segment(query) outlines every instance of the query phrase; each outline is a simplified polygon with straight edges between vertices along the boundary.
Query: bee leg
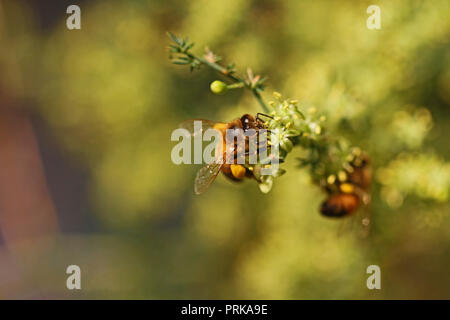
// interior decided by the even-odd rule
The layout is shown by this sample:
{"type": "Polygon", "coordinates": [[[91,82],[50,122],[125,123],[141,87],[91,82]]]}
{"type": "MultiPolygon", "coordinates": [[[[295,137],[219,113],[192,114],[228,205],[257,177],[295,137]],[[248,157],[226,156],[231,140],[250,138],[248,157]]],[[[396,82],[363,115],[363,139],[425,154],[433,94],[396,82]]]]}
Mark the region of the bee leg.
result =
{"type": "Polygon", "coordinates": [[[273,119],[273,117],[269,115],[259,112],[258,111],[256,118],[259,119],[260,119],[260,116],[263,116],[268,118],[273,119]]]}
{"type": "Polygon", "coordinates": [[[263,113],[258,112],[256,116],[256,119],[263,122],[266,122],[262,120],[261,117],[262,116],[267,117],[265,118],[275,119],[271,116],[263,113]]]}

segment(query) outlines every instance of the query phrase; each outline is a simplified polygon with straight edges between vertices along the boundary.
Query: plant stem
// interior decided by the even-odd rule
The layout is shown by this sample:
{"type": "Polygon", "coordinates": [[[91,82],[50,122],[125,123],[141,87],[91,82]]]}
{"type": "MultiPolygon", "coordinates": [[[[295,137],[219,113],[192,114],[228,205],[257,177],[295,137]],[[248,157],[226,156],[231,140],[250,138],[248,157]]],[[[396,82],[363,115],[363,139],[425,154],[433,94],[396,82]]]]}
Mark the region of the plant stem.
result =
{"type": "Polygon", "coordinates": [[[269,108],[267,106],[263,100],[261,96],[257,90],[256,89],[252,89],[253,94],[260,104],[265,113],[269,114],[270,112],[269,108]]]}
{"type": "Polygon", "coordinates": [[[228,85],[227,86],[228,89],[234,89],[243,88],[244,86],[245,85],[241,82],[238,82],[228,85]]]}
{"type": "Polygon", "coordinates": [[[229,70],[222,66],[214,62],[211,62],[203,58],[196,56],[189,52],[184,53],[191,58],[196,60],[202,64],[206,65],[226,77],[237,83],[230,86],[234,86],[239,83],[244,87],[252,91],[253,95],[257,100],[265,113],[270,113],[269,109],[263,100],[257,88],[255,88],[248,84],[244,79],[233,74],[229,70]]]}
{"type": "Polygon", "coordinates": [[[202,64],[209,66],[209,67],[232,80],[236,82],[242,82],[245,86],[245,81],[229,72],[226,68],[214,62],[211,62],[203,58],[199,57],[196,56],[191,53],[186,53],[189,57],[196,60],[202,64]]]}

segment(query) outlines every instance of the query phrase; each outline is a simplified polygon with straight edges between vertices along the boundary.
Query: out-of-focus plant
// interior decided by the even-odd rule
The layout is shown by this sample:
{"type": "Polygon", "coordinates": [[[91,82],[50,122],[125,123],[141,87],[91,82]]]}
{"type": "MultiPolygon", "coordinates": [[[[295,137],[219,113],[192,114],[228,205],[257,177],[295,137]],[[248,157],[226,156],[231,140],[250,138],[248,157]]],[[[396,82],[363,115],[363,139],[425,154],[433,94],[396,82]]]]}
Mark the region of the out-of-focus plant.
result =
{"type": "Polygon", "coordinates": [[[445,162],[441,159],[434,155],[421,155],[401,154],[386,167],[378,169],[377,178],[383,187],[381,193],[386,202],[392,207],[399,207],[407,195],[414,195],[420,198],[427,199],[432,199],[441,202],[447,201],[450,187],[450,164],[445,162]]]}
{"type": "MultiPolygon", "coordinates": [[[[30,19],[19,19],[9,10],[3,10],[11,20],[2,24],[11,39],[33,41],[16,51],[27,82],[38,80],[25,90],[27,94],[36,94],[37,116],[45,123],[46,131],[70,162],[87,170],[87,196],[91,205],[88,212],[105,243],[98,245],[97,235],[81,234],[82,245],[75,245],[74,239],[60,242],[64,258],[73,258],[75,247],[95,281],[86,292],[88,297],[107,298],[127,297],[153,299],[226,299],[232,296],[242,299],[363,299],[448,298],[450,294],[448,271],[450,238],[450,206],[447,201],[438,202],[416,190],[417,183],[435,183],[428,179],[403,181],[411,168],[390,165],[406,157],[425,159],[434,153],[441,166],[449,164],[450,56],[448,52],[448,0],[381,2],[382,30],[366,29],[366,2],[344,1],[260,1],[240,0],[218,1],[90,1],[83,6],[83,30],[74,32],[65,29],[65,10],[59,10],[60,19],[50,26],[38,37],[21,29],[30,19]],[[270,78],[280,92],[302,102],[297,105],[305,117],[326,118],[320,125],[324,135],[347,138],[341,147],[362,146],[371,156],[377,178],[372,187],[371,213],[373,220],[370,237],[363,241],[355,236],[354,220],[325,221],[315,214],[322,194],[320,189],[309,186],[312,177],[306,169],[295,171],[297,157],[305,159],[308,151],[295,146],[281,168],[289,170],[266,196],[251,184],[234,185],[225,179],[218,179],[217,185],[200,198],[193,197],[191,187],[192,169],[177,167],[170,160],[169,134],[180,121],[200,115],[213,119],[230,119],[245,112],[255,113],[262,110],[248,89],[227,88],[219,99],[204,89],[209,80],[215,80],[207,69],[193,77],[162,62],[166,54],[161,48],[167,29],[173,29],[213,48],[236,63],[237,74],[247,74],[240,66],[251,66],[270,78]],[[365,267],[374,263],[381,265],[385,279],[389,279],[389,290],[366,290],[365,267]],[[393,189],[402,193],[403,203],[392,207],[393,189]],[[404,171],[382,176],[383,168],[397,168],[404,171]],[[424,112],[418,110],[427,110],[433,119],[430,123],[424,112]],[[117,259],[127,263],[110,263],[121,251],[117,259]],[[129,261],[130,252],[138,261],[129,261]],[[222,107],[202,108],[212,104],[222,107]]],[[[16,73],[2,70],[1,81],[13,93],[16,73]]],[[[49,274],[44,263],[42,268],[30,266],[33,275],[49,274]]],[[[11,41],[2,42],[1,54],[11,55],[11,41]]],[[[426,176],[437,163],[428,165],[423,171],[415,161],[414,168],[426,176]]],[[[50,163],[45,166],[51,175],[60,174],[59,167],[50,163]]],[[[26,2],[0,1],[3,5],[18,6],[26,2]]],[[[10,297],[13,290],[8,284],[1,288],[10,297]]],[[[57,190],[58,208],[61,212],[61,191],[57,190]]],[[[268,103],[267,89],[260,94],[268,103]]],[[[43,143],[43,155],[48,154],[47,144],[43,143]]],[[[43,284],[48,285],[48,277],[40,277],[43,284]]],[[[74,225],[69,230],[85,230],[74,225]]],[[[54,254],[44,261],[55,261],[54,254]]],[[[63,176],[65,185],[72,181],[63,176]]],[[[225,77],[222,82],[233,84],[225,77]]],[[[7,68],[13,65],[4,60],[7,68]]]]}

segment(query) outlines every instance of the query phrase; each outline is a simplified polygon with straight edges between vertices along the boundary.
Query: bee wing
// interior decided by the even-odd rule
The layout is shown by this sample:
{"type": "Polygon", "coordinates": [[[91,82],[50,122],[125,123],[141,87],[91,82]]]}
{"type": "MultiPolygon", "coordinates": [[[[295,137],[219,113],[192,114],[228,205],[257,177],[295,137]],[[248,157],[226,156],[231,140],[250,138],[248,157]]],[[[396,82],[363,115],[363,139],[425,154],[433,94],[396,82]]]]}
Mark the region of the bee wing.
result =
{"type": "Polygon", "coordinates": [[[195,194],[199,195],[200,194],[207,190],[207,189],[215,179],[220,171],[221,167],[222,167],[222,163],[218,163],[214,162],[212,163],[207,165],[203,167],[198,171],[195,179],[194,190],[195,194]]]}
{"type": "Polygon", "coordinates": [[[201,132],[214,127],[217,124],[225,124],[222,122],[215,121],[203,119],[189,119],[191,120],[186,120],[181,123],[180,123],[179,127],[187,130],[194,136],[195,136],[202,133],[201,132]],[[195,126],[195,122],[198,122],[196,121],[201,122],[201,126],[195,126]]]}

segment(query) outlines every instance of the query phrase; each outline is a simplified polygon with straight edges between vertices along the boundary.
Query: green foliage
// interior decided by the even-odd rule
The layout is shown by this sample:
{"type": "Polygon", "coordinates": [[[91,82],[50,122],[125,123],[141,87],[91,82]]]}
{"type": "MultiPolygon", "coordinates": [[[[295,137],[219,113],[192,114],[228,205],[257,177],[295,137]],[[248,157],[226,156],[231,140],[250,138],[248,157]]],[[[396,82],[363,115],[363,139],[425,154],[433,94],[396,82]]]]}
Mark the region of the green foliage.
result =
{"type": "MultiPolygon", "coordinates": [[[[27,105],[57,153],[86,175],[83,201],[88,203],[85,213],[96,228],[89,232],[62,233],[58,241],[59,250],[42,257],[42,265],[20,264],[22,272],[43,285],[37,289],[26,281],[13,288],[8,283],[0,289],[3,296],[60,291],[60,266],[75,258],[89,268],[90,285],[82,290],[86,298],[176,298],[368,299],[449,298],[450,218],[448,166],[450,157],[450,61],[448,41],[450,26],[447,0],[426,1],[404,0],[381,2],[381,30],[366,29],[366,1],[267,1],[237,0],[113,1],[83,1],[82,30],[71,32],[64,27],[65,12],[43,32],[39,32],[39,19],[24,2],[3,1],[0,10],[7,13],[0,24],[0,82],[5,91],[27,105]],[[305,116],[298,121],[299,129],[311,135],[292,140],[288,130],[280,130],[286,152],[295,144],[282,167],[287,173],[276,179],[270,194],[263,194],[251,183],[233,184],[220,176],[206,194],[195,198],[191,187],[196,168],[172,165],[170,133],[183,119],[203,117],[214,120],[228,120],[247,112],[255,114],[263,108],[250,95],[269,100],[274,89],[299,100],[296,108],[305,116]],[[342,222],[324,219],[316,211],[325,194],[316,186],[321,178],[337,179],[348,154],[359,153],[351,146],[360,146],[371,155],[375,174],[371,201],[372,228],[368,237],[361,240],[359,218],[342,222]],[[213,72],[189,73],[165,63],[168,53],[161,49],[167,41],[166,30],[190,35],[198,44],[188,48],[190,41],[178,41],[170,54],[188,70],[202,68],[213,61],[221,80],[231,85],[237,76],[245,86],[220,97],[211,94],[207,85],[218,78],[213,72]],[[365,267],[377,263],[382,269],[382,291],[367,291],[365,267]],[[199,43],[207,44],[237,64],[226,63],[209,49],[199,55],[199,43]],[[258,76],[238,66],[247,66],[271,77],[262,85],[258,76]],[[266,86],[266,91],[248,89],[256,84],[266,86]],[[333,155],[328,162],[316,152],[333,155]],[[187,60],[186,52],[202,60],[187,60]],[[298,171],[299,164],[310,169],[298,171]]],[[[289,99],[275,100],[266,113],[291,105],[289,99]]],[[[61,174],[50,162],[43,165],[52,176],[61,174]]],[[[48,154],[48,144],[44,144],[43,155],[48,154]]],[[[59,201],[56,210],[65,210],[59,201]]]]}
{"type": "Polygon", "coordinates": [[[441,202],[448,201],[450,185],[450,163],[444,161],[435,155],[423,154],[401,154],[388,165],[378,171],[378,180],[383,187],[381,191],[389,205],[396,208],[400,206],[407,195],[413,195],[425,199],[432,199],[441,202]]]}
{"type": "Polygon", "coordinates": [[[175,44],[170,45],[170,52],[179,54],[174,57],[170,56],[174,64],[190,65],[190,70],[198,69],[202,65],[206,65],[234,82],[234,88],[244,87],[251,90],[265,112],[270,111],[267,107],[260,96],[260,92],[264,90],[264,81],[267,79],[258,75],[254,75],[251,69],[247,69],[247,73],[246,76],[240,76],[236,74],[235,65],[234,63],[224,66],[217,63],[222,60],[222,59],[206,47],[206,52],[203,57],[196,56],[189,50],[193,47],[193,43],[188,42],[189,38],[184,39],[175,37],[172,33],[168,32],[169,36],[175,44]]]}

